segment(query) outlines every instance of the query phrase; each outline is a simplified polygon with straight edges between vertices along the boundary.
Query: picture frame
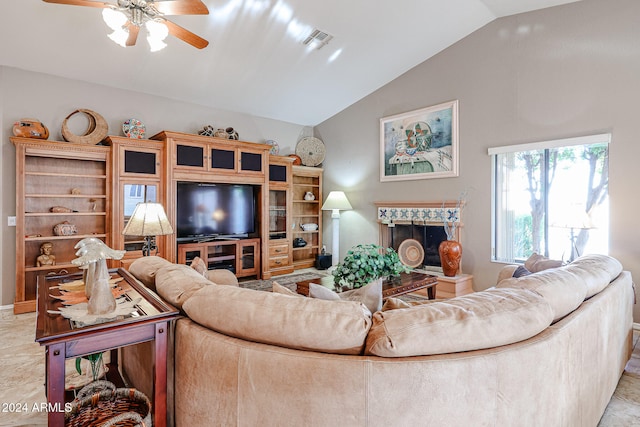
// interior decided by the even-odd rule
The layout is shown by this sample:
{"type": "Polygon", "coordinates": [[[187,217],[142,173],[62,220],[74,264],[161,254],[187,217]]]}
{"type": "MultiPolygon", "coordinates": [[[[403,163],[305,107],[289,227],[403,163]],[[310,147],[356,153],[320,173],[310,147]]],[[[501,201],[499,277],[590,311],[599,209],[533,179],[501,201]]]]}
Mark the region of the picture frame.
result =
{"type": "Polygon", "coordinates": [[[459,161],[458,132],[458,99],[448,102],[408,112],[386,117],[380,118],[380,182],[387,182],[424,179],[455,177],[459,176],[458,165],[459,161]]]}

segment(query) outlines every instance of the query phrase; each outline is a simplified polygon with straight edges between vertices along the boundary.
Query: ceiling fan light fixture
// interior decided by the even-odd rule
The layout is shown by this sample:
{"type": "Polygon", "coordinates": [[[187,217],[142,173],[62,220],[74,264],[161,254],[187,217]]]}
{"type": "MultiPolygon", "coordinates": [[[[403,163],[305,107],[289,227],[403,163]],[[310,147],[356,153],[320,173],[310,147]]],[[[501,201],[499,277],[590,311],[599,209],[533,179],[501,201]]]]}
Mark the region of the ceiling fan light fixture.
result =
{"type": "Polygon", "coordinates": [[[165,48],[167,45],[164,41],[157,39],[155,39],[148,35],[147,40],[148,42],[150,47],[150,51],[152,52],[156,52],[165,48]]]}
{"type": "Polygon", "coordinates": [[[169,30],[165,24],[156,20],[148,20],[145,25],[148,33],[148,37],[159,41],[163,41],[169,34],[169,30]]]}
{"type": "Polygon", "coordinates": [[[122,12],[113,8],[107,8],[109,7],[103,9],[102,14],[103,19],[106,24],[115,32],[119,31],[124,26],[128,19],[125,13],[122,12]]]}
{"type": "Polygon", "coordinates": [[[169,35],[169,31],[167,26],[164,23],[157,20],[148,20],[145,24],[146,29],[148,34],[147,38],[150,48],[150,52],[155,52],[164,49],[167,45],[163,40],[169,35]]]}
{"type": "Polygon", "coordinates": [[[123,47],[126,47],[126,42],[128,38],[129,34],[127,30],[124,28],[120,28],[115,30],[114,31],[114,32],[108,35],[109,38],[117,44],[123,47]]]}

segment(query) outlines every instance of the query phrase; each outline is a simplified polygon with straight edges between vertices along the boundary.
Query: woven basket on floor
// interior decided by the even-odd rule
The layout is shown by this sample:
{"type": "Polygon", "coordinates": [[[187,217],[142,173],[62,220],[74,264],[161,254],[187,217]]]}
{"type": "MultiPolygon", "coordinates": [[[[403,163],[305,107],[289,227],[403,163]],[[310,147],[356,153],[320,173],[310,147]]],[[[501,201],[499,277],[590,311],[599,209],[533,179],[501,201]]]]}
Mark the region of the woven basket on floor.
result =
{"type": "Polygon", "coordinates": [[[105,381],[97,381],[89,384],[80,391],[77,398],[73,401],[71,410],[65,413],[65,426],[70,427],[94,426],[99,427],[151,427],[151,404],[148,398],[138,390],[125,388],[116,388],[112,383],[105,381]]]}

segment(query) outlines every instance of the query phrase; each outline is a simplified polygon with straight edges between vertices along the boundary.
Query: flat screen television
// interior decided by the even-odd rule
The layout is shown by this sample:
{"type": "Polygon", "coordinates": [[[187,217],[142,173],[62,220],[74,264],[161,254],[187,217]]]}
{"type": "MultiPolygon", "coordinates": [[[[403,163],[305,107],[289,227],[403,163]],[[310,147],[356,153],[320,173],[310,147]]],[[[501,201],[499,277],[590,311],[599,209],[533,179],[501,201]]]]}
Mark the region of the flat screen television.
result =
{"type": "Polygon", "coordinates": [[[222,184],[187,182],[177,182],[177,237],[179,241],[194,240],[201,240],[219,237],[247,237],[249,233],[255,232],[255,202],[256,198],[254,186],[243,184],[222,184]]]}

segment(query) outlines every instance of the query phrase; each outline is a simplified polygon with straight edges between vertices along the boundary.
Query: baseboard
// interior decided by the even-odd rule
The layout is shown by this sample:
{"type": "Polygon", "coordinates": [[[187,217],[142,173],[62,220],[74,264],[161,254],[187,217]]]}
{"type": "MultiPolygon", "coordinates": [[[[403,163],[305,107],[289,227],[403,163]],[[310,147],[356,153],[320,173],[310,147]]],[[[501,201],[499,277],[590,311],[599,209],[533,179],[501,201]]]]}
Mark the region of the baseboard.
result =
{"type": "MultiPolygon", "coordinates": [[[[5,310],[13,310],[13,304],[9,304],[11,305],[0,306],[0,311],[5,310]]],[[[640,328],[640,325],[639,326],[640,328]]]]}
{"type": "Polygon", "coordinates": [[[634,322],[632,326],[633,331],[634,330],[636,330],[640,331],[640,323],[636,323],[634,322]]]}

